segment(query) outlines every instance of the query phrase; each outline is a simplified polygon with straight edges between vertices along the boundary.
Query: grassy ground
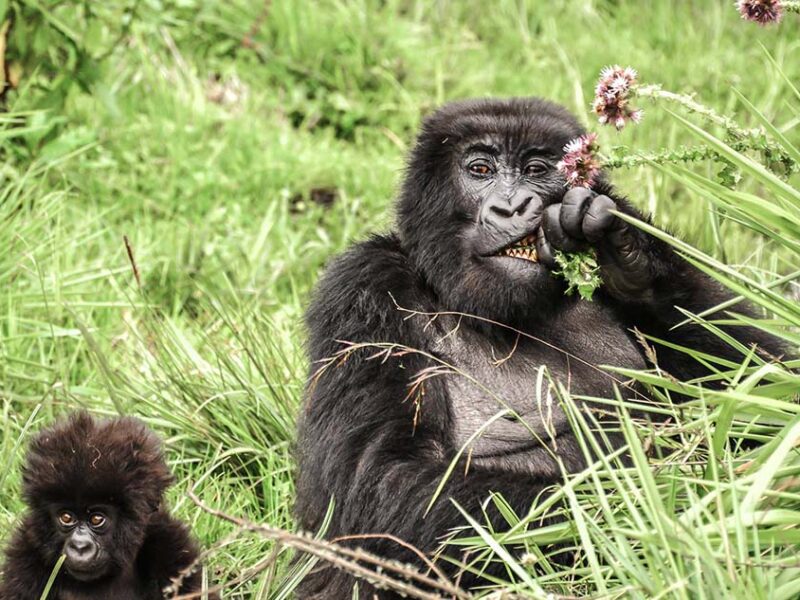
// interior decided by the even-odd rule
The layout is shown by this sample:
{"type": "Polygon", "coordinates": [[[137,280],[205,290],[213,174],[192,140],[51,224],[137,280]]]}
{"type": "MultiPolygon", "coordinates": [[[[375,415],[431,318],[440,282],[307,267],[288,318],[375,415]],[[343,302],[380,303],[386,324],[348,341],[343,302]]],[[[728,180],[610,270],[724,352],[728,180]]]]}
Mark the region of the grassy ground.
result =
{"type": "MultiPolygon", "coordinates": [[[[232,528],[198,510],[184,495],[189,487],[208,503],[253,520],[292,529],[292,431],[306,371],[301,317],[309,292],[328,258],[371,231],[387,229],[392,219],[391,199],[401,177],[404,157],[422,116],[447,100],[472,96],[541,95],[564,104],[588,122],[592,87],[602,65],[632,64],[645,82],[658,82],[675,91],[692,91],[720,112],[743,113],[733,86],[795,139],[798,117],[784,112],[790,92],[770,67],[762,43],[793,82],[800,79],[799,20],[791,14],[779,28],[761,29],[741,21],[730,1],[656,2],[593,0],[467,2],[418,0],[162,2],[111,3],[86,19],[86,7],[23,0],[12,4],[57,32],[53,49],[33,42],[17,88],[6,95],[8,118],[1,115],[0,272],[0,529],[8,531],[20,509],[18,468],[29,433],[79,405],[104,414],[120,412],[141,416],[167,439],[169,458],[180,480],[171,494],[176,513],[190,521],[204,545],[220,541],[232,528]],[[90,82],[59,68],[57,52],[84,44],[95,61],[90,82]],[[138,286],[122,238],[128,237],[141,280],[138,286]],[[36,64],[36,51],[53,62],[36,64]]],[[[797,260],[737,225],[724,223],[718,236],[703,197],[655,169],[644,167],[615,173],[619,188],[668,227],[699,248],[761,280],[799,267],[797,260]]],[[[660,106],[648,106],[645,122],[620,134],[604,129],[600,142],[647,150],[693,142],[688,132],[660,106]]],[[[219,577],[241,576],[268,553],[268,543],[244,537],[218,547],[208,561],[219,577]]],[[[281,569],[232,588],[230,597],[274,597],[280,587],[281,569]]],[[[23,54],[9,37],[8,60],[23,54]]]]}

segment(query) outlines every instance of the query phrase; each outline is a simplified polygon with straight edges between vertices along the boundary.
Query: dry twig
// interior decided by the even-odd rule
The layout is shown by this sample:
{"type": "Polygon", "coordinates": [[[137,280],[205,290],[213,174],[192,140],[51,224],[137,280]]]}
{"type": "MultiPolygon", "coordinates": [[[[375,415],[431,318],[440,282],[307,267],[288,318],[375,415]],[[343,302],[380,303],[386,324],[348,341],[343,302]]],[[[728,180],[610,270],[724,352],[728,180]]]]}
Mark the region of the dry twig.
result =
{"type": "MultiPolygon", "coordinates": [[[[289,548],[318,557],[335,568],[340,569],[381,589],[390,589],[411,598],[423,600],[440,600],[445,597],[460,600],[469,600],[472,596],[443,577],[438,569],[432,568],[441,579],[435,579],[418,571],[415,567],[383,558],[359,548],[348,548],[333,542],[315,539],[310,534],[289,532],[269,525],[255,523],[223,512],[207,505],[190,490],[187,496],[206,513],[236,525],[240,530],[254,533],[289,548]]],[[[197,569],[197,564],[192,564],[177,578],[166,592],[175,594],[185,576],[197,569]]],[[[204,592],[173,596],[177,600],[199,599],[204,592]]],[[[224,584],[209,589],[205,593],[217,592],[223,588],[224,584]]],[[[262,571],[271,561],[265,561],[256,566],[262,571]]],[[[393,536],[381,536],[398,541],[393,536]]],[[[421,552],[417,549],[412,549],[416,554],[421,552]]],[[[258,572],[255,567],[252,574],[258,572]]]]}

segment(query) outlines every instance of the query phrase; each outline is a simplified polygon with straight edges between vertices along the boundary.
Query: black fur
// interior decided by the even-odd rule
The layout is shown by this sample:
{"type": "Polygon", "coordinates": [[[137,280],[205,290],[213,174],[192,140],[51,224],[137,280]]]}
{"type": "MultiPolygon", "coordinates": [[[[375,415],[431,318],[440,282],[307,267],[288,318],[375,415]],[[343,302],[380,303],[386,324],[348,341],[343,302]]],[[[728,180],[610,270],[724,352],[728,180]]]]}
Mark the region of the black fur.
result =
{"type": "MultiPolygon", "coordinates": [[[[185,524],[170,516],[163,504],[163,494],[174,479],[163,459],[158,438],[141,422],[131,417],[99,421],[80,411],[64,422],[42,431],[32,441],[23,471],[23,493],[28,509],[6,548],[0,596],[2,600],[38,600],[54,566],[69,540],[70,530],[62,527],[56,519],[66,511],[80,519],[96,510],[109,515],[106,525],[88,534],[97,546],[97,556],[88,572],[71,572],[69,559],[61,569],[48,598],[55,600],[103,599],[128,600],[154,600],[164,598],[163,589],[198,557],[198,549],[185,524]]],[[[201,585],[199,572],[195,572],[184,580],[181,593],[200,590],[201,585]]]]}
{"type": "MultiPolygon", "coordinates": [[[[627,226],[608,211],[612,208],[643,217],[602,178],[592,191],[565,193],[564,181],[554,167],[565,143],[583,132],[576,120],[561,107],[536,99],[466,101],[448,105],[426,120],[410,159],[400,198],[395,232],[357,244],[331,264],[320,281],[307,314],[312,373],[343,348],[342,342],[388,342],[420,350],[426,354],[398,352],[375,359],[376,348],[357,351],[311,378],[300,419],[298,441],[297,515],[302,529],[317,530],[332,496],[337,504],[327,538],[363,533],[390,533],[430,553],[447,532],[465,523],[449,497],[476,516],[489,492],[499,492],[522,515],[542,490],[560,480],[559,468],[551,453],[555,448],[569,470],[581,469],[585,462],[562,412],[545,418],[532,400],[538,367],[543,365],[575,393],[610,397],[615,383],[608,375],[565,356],[561,349],[590,363],[644,368],[648,362],[631,329],[736,361],[738,352],[699,326],[671,327],[683,319],[675,304],[697,313],[728,298],[721,288],[676,255],[668,245],[627,226]],[[498,421],[476,444],[468,474],[456,467],[443,494],[426,517],[424,511],[453,456],[469,434],[501,407],[458,374],[426,379],[423,396],[408,397],[414,377],[435,363],[436,356],[472,374],[508,402],[532,427],[556,438],[558,444],[532,442],[530,433],[512,419],[498,421]],[[564,295],[564,284],[550,275],[552,248],[589,244],[597,248],[606,284],[589,304],[564,295]],[[528,231],[536,232],[540,263],[523,265],[485,256],[485,252],[528,231]],[[516,340],[507,330],[470,319],[442,316],[431,324],[426,317],[401,312],[398,307],[427,312],[458,311],[505,323],[534,335],[541,341],[516,340]],[[531,147],[536,148],[535,176],[527,176],[523,158],[531,147]],[[490,175],[480,173],[487,163],[490,175]]],[[[353,579],[324,565],[305,578],[299,598],[351,598],[353,579]]],[[[679,351],[658,347],[659,366],[681,380],[703,375],[706,368],[679,351]]],[[[750,328],[728,328],[733,337],[778,353],[781,346],[750,328]]],[[[358,542],[385,556],[414,562],[414,557],[386,539],[358,542]]],[[[360,582],[361,598],[395,597],[360,582]]],[[[468,587],[478,581],[466,573],[460,582],[468,587]]]]}

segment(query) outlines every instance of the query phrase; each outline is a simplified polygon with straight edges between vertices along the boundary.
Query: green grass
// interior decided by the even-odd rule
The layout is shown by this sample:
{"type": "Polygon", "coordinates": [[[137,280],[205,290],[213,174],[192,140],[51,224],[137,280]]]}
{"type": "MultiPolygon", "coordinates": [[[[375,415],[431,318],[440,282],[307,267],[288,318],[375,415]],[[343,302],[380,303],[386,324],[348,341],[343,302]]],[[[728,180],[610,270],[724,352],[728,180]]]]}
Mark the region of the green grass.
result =
{"type": "MultiPolygon", "coordinates": [[[[654,2],[599,0],[465,2],[416,0],[163,2],[110,3],[94,16],[69,3],[18,0],[11,4],[57,32],[40,44],[12,36],[5,60],[23,65],[20,87],[6,95],[8,113],[0,116],[0,406],[0,529],[10,530],[20,509],[19,466],[30,434],[78,405],[109,415],[121,412],[140,416],[164,436],[178,483],[171,493],[171,503],[208,547],[226,538],[232,526],[200,511],[184,494],[190,488],[207,503],[248,519],[292,530],[292,438],[307,367],[303,351],[302,312],[325,261],[352,242],[389,225],[404,158],[422,116],[447,100],[472,96],[540,95],[565,104],[589,124],[592,87],[602,65],[634,65],[645,82],[688,93],[750,127],[771,123],[786,146],[799,145],[800,101],[790,86],[800,80],[800,18],[789,14],[780,28],[760,28],[741,21],[730,1],[654,2]],[[93,58],[90,78],[78,64],[64,34],[93,58]],[[335,188],[337,200],[329,207],[316,205],[310,195],[317,188],[335,188]],[[228,86],[231,102],[214,102],[212,76],[228,86]],[[122,236],[128,237],[142,281],[137,286],[122,236]],[[121,18],[135,7],[129,26],[121,18]]],[[[538,515],[508,516],[516,526],[505,540],[529,545],[526,562],[509,559],[509,577],[529,593],[527,564],[546,561],[534,543],[576,534],[588,556],[585,566],[567,573],[548,565],[538,585],[562,594],[616,597],[795,597],[800,594],[797,554],[800,498],[798,483],[796,375],[743,356],[741,369],[725,377],[730,393],[707,393],[691,387],[693,402],[669,429],[654,432],[632,419],[624,423],[633,450],[651,436],[663,450],[653,475],[643,452],[634,451],[635,467],[621,469],[612,458],[559,492],[576,515],[575,528],[521,530],[538,515]],[[771,444],[744,455],[726,442],[726,431],[740,431],[751,417],[753,433],[771,444]],[[780,513],[758,505],[763,490],[780,513]]],[[[763,285],[800,269],[797,179],[786,184],[742,162],[741,196],[714,186],[715,167],[619,169],[614,178],[623,193],[702,253],[695,258],[777,318],[765,327],[791,324],[790,339],[797,345],[800,313],[785,284],[765,295],[763,285]],[[712,206],[732,218],[712,219],[712,206]]],[[[695,143],[716,144],[653,103],[640,126],[600,133],[600,145],[652,151],[695,143]]],[[[269,555],[271,544],[254,536],[240,536],[214,549],[208,561],[213,579],[238,577],[269,555]]],[[[289,553],[284,551],[277,567],[231,588],[230,597],[278,598],[289,553]]],[[[660,373],[628,374],[666,390],[675,385],[660,373]]],[[[477,547],[498,548],[475,514],[477,547]]],[[[735,164],[739,156],[715,145],[735,164]]]]}

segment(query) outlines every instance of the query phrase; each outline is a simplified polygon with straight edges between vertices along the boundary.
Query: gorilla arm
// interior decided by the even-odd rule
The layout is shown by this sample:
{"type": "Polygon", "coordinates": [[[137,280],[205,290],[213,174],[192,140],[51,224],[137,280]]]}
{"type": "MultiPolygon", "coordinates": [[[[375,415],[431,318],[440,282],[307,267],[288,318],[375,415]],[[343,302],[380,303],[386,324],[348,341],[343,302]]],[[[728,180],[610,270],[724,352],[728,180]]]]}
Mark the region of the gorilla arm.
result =
{"type": "Polygon", "coordinates": [[[6,561],[3,566],[2,581],[0,581],[0,600],[38,600],[50,575],[50,570],[46,569],[40,557],[38,547],[32,537],[34,529],[26,519],[15,532],[9,543],[6,561]]]}
{"type": "MultiPolygon", "coordinates": [[[[146,574],[148,581],[157,583],[159,591],[172,584],[174,577],[192,566],[198,558],[199,550],[186,525],[163,510],[159,510],[151,516],[147,526],[146,536],[139,554],[138,561],[140,571],[146,574]]],[[[201,566],[196,564],[196,568],[183,578],[177,594],[187,594],[201,591],[202,585],[201,566]]],[[[213,600],[218,599],[220,595],[212,593],[208,597],[213,600]]]]}
{"type": "MultiPolygon", "coordinates": [[[[615,196],[609,186],[601,183],[598,194],[585,188],[573,188],[566,193],[561,203],[550,205],[545,209],[537,243],[540,261],[553,266],[552,248],[572,252],[590,244],[596,248],[603,281],[603,297],[618,309],[619,317],[630,326],[655,337],[680,346],[697,349],[717,357],[738,362],[742,357],[741,353],[712,332],[696,324],[687,324],[673,330],[672,327],[685,319],[678,306],[696,314],[720,304],[731,297],[720,285],[677,254],[670,245],[625,222],[610,211],[616,210],[644,221],[648,221],[627,201],[615,196]]],[[[708,374],[708,369],[684,353],[666,346],[657,346],[660,365],[677,378],[687,379],[708,374]]],[[[780,356],[784,350],[780,341],[752,327],[722,326],[725,333],[747,346],[755,344],[772,356],[780,356]]],[[[747,314],[751,311],[743,302],[734,309],[747,314]]]]}
{"type": "MultiPolygon", "coordinates": [[[[368,347],[333,363],[310,381],[302,413],[297,446],[299,465],[297,514],[304,530],[318,530],[331,496],[337,505],[326,538],[360,534],[392,534],[426,551],[434,550],[441,535],[464,522],[450,498],[474,515],[479,514],[481,503],[491,491],[501,493],[514,509],[524,514],[541,489],[552,483],[532,476],[472,467],[465,477],[463,468],[454,470],[442,494],[426,516],[425,511],[454,453],[448,433],[452,428],[450,411],[441,380],[429,379],[419,408],[409,396],[409,382],[431,362],[420,354],[397,352],[387,357],[368,347]]],[[[327,270],[308,313],[312,370],[343,347],[341,342],[390,342],[428,352],[428,336],[418,319],[404,319],[391,296],[403,307],[421,308],[419,298],[426,295],[394,238],[380,237],[355,247],[327,270]]],[[[329,568],[309,577],[303,597],[347,597],[353,582],[329,568]]],[[[404,557],[403,550],[387,539],[360,539],[354,542],[382,555],[404,557]]]]}

